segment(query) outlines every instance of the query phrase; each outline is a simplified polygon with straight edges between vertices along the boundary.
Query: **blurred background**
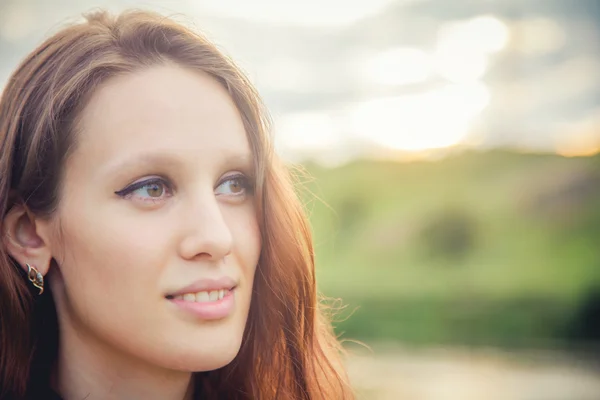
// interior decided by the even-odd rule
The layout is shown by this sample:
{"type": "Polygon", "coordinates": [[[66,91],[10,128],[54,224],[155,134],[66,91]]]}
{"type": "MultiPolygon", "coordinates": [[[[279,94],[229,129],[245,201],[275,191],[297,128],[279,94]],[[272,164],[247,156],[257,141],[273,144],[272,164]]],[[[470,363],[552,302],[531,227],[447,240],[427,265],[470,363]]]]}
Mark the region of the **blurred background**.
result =
{"type": "Polygon", "coordinates": [[[277,148],[290,164],[306,170],[298,187],[310,213],[315,235],[320,291],[345,305],[335,318],[336,328],[349,349],[348,364],[354,386],[363,399],[464,400],[478,399],[567,400],[600,399],[600,101],[600,2],[596,0],[192,0],[166,1],[98,0],[0,0],[0,89],[20,60],[47,36],[91,8],[102,7],[117,11],[130,7],[150,8],[195,26],[236,59],[258,87],[273,115],[277,148]]]}

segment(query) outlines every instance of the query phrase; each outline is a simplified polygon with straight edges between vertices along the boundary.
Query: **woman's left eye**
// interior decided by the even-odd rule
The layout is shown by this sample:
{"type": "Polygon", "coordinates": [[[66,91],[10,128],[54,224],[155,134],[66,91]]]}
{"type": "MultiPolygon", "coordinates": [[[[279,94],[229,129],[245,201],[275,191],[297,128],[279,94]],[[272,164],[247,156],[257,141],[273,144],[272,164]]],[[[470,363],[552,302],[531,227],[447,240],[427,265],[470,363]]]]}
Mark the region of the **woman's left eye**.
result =
{"type": "Polygon", "coordinates": [[[225,178],[217,187],[216,190],[216,195],[242,196],[246,195],[250,192],[252,188],[249,180],[246,176],[242,175],[236,175],[225,178]]]}

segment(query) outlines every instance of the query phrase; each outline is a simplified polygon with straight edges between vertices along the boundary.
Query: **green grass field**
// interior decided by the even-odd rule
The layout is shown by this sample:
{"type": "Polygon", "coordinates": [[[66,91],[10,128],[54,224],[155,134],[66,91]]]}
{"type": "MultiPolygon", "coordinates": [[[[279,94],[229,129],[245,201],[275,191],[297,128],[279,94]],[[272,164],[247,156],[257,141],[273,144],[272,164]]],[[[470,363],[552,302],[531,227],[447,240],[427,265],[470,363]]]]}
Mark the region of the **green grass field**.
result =
{"type": "Polygon", "coordinates": [[[571,343],[578,326],[578,313],[588,296],[600,289],[600,158],[565,158],[553,155],[532,155],[495,151],[484,153],[465,153],[434,162],[403,163],[359,161],[334,169],[305,165],[311,179],[303,178],[299,189],[309,211],[315,235],[318,277],[321,291],[327,296],[341,298],[347,307],[338,316],[337,329],[345,338],[363,340],[399,340],[414,344],[462,344],[516,346],[553,346],[571,343]]]}

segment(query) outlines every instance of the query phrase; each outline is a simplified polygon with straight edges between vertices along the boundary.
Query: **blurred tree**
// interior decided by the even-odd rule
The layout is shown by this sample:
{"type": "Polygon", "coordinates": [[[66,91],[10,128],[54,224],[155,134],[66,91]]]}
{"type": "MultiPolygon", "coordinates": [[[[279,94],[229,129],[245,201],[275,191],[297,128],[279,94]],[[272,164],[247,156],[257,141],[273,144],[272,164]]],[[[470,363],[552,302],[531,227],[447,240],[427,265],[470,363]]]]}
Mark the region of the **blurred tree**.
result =
{"type": "Polygon", "coordinates": [[[573,325],[572,323],[570,331],[573,340],[582,341],[595,344],[600,346],[600,287],[596,287],[589,292],[584,298],[578,312],[575,313],[573,325]]]}
{"type": "Polygon", "coordinates": [[[475,245],[477,228],[477,223],[474,217],[467,211],[460,209],[447,209],[433,216],[424,226],[421,232],[420,241],[424,248],[426,255],[438,258],[447,258],[454,261],[463,259],[471,252],[475,245]]]}

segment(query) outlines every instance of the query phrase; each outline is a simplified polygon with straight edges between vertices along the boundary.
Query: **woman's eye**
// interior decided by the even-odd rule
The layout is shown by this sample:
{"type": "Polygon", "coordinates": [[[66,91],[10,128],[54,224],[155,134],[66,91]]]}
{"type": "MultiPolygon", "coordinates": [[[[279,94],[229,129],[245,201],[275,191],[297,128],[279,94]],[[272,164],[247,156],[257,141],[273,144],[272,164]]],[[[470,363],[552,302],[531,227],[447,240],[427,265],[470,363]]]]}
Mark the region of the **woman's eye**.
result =
{"type": "Polygon", "coordinates": [[[141,188],[133,192],[137,192],[141,195],[145,197],[158,198],[160,198],[166,191],[163,185],[156,183],[152,183],[145,185],[141,188]]]}
{"type": "Polygon", "coordinates": [[[242,175],[238,175],[229,177],[220,183],[216,190],[216,194],[219,195],[242,196],[246,194],[251,190],[251,186],[248,178],[242,175]]]}
{"type": "Polygon", "coordinates": [[[143,200],[160,200],[169,195],[170,195],[170,189],[168,185],[164,180],[158,178],[154,178],[148,180],[137,182],[130,185],[124,189],[115,193],[122,197],[134,197],[143,200]]]}

